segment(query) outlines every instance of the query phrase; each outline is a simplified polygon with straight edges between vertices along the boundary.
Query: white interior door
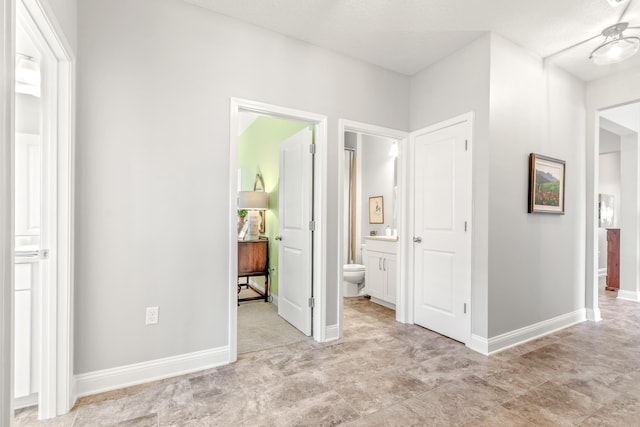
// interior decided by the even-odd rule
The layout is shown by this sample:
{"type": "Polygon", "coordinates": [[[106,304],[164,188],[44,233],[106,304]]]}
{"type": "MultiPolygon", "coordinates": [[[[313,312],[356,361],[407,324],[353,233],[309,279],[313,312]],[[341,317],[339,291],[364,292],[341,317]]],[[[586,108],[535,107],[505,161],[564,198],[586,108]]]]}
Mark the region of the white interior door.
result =
{"type": "Polygon", "coordinates": [[[431,128],[415,132],[410,137],[415,148],[414,165],[414,272],[415,286],[414,315],[415,323],[462,342],[468,342],[470,335],[469,301],[470,297],[470,260],[471,246],[470,232],[471,196],[471,152],[467,142],[470,132],[470,122],[465,121],[435,130],[431,128]]]}
{"type": "Polygon", "coordinates": [[[279,161],[279,248],[278,314],[309,337],[312,332],[311,327],[312,315],[310,299],[312,295],[312,232],[310,228],[312,217],[312,196],[313,156],[310,149],[313,142],[313,135],[310,128],[306,128],[284,141],[280,146],[279,161]]]}

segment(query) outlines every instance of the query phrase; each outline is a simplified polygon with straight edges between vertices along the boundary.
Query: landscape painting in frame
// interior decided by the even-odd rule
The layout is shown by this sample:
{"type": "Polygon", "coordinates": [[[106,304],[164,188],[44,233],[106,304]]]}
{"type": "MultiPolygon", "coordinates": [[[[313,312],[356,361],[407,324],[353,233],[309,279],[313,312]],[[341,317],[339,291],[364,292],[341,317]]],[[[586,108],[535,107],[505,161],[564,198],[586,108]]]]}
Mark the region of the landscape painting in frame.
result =
{"type": "Polygon", "coordinates": [[[549,213],[564,214],[565,169],[565,161],[533,153],[531,152],[529,162],[529,213],[549,213]]]}

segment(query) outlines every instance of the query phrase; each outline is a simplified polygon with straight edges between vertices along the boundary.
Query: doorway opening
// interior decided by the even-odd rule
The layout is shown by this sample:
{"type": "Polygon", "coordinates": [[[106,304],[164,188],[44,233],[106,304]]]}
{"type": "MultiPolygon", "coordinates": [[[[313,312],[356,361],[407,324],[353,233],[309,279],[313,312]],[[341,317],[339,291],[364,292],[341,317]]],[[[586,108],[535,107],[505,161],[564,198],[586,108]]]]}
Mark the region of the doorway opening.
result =
{"type": "Polygon", "coordinates": [[[74,402],[72,391],[73,359],[72,320],[73,222],[74,120],[74,58],[64,37],[58,33],[38,0],[24,0],[16,2],[16,82],[14,201],[15,271],[13,287],[14,307],[14,379],[13,398],[14,408],[37,406],[38,419],[50,418],[69,412],[74,402]]]}
{"type": "Polygon", "coordinates": [[[597,138],[597,151],[598,179],[596,183],[598,196],[595,222],[597,230],[597,242],[595,246],[598,274],[594,286],[597,290],[593,293],[602,297],[612,297],[634,301],[640,301],[640,266],[638,262],[640,255],[640,220],[638,207],[640,202],[640,103],[636,102],[599,111],[599,122],[597,138]]]}
{"type": "Polygon", "coordinates": [[[238,352],[256,351],[255,345],[268,347],[270,334],[273,345],[280,345],[282,340],[296,340],[309,335],[317,341],[324,341],[326,332],[326,285],[325,281],[326,259],[326,117],[291,109],[243,100],[231,99],[230,156],[231,171],[230,178],[230,198],[229,275],[233,282],[230,289],[230,361],[236,361],[238,352]],[[286,324],[289,331],[278,338],[266,330],[248,332],[254,321],[237,316],[259,316],[269,316],[274,326],[286,324]],[[238,336],[239,332],[255,335],[238,336]]]}
{"type": "Polygon", "coordinates": [[[371,303],[396,311],[388,317],[407,323],[407,288],[404,265],[405,251],[402,243],[406,234],[404,201],[406,197],[405,152],[408,133],[352,121],[339,120],[340,142],[339,172],[341,221],[339,253],[338,332],[342,337],[346,307],[362,304],[361,299],[370,299],[371,303]]]}
{"type": "Polygon", "coordinates": [[[313,142],[313,132],[308,123],[243,110],[239,112],[238,147],[238,317],[238,354],[250,352],[301,341],[310,334],[311,310],[304,300],[312,290],[311,269],[305,268],[298,272],[290,270],[292,265],[312,263],[312,232],[306,229],[307,236],[304,247],[294,248],[285,244],[292,240],[284,226],[291,223],[291,214],[311,212],[313,189],[312,174],[313,164],[305,166],[307,181],[303,170],[299,170],[304,159],[296,158],[293,164],[287,164],[286,147],[299,144],[308,160],[313,160],[309,148],[313,142]],[[293,191],[304,197],[292,205],[290,198],[285,197],[293,191]],[[304,183],[299,187],[292,189],[285,180],[304,183]],[[291,308],[291,300],[299,299],[295,304],[301,309],[291,308]],[[294,254],[301,252],[294,260],[289,260],[292,250],[294,254]],[[290,277],[297,273],[301,274],[301,278],[290,277]],[[284,304],[278,304],[280,295],[284,304]],[[296,288],[306,286],[306,290],[296,288]],[[285,282],[279,287],[281,279],[285,282]],[[281,224],[281,216],[285,223],[281,224]]]}

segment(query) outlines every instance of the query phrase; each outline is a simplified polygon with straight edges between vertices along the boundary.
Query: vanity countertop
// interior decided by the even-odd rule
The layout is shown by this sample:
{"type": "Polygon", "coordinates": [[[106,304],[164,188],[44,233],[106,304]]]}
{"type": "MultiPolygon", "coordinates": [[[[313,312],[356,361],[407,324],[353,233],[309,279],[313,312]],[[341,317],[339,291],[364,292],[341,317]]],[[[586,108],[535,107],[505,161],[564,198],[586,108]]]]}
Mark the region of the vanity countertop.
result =
{"type": "Polygon", "coordinates": [[[398,236],[365,236],[365,239],[369,240],[388,241],[393,242],[398,241],[398,236]]]}

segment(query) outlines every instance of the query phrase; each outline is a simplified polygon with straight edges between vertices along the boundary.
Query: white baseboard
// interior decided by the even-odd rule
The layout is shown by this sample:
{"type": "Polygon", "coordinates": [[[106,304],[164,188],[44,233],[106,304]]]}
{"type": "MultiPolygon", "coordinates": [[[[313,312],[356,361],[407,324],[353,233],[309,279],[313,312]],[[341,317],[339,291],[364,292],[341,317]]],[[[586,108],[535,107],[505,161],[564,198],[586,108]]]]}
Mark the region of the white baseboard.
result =
{"type": "Polygon", "coordinates": [[[336,325],[330,325],[326,327],[325,332],[325,342],[332,341],[339,339],[339,327],[336,323],[336,325]]]}
{"type": "Polygon", "coordinates": [[[33,393],[33,394],[26,396],[18,398],[14,398],[13,403],[13,408],[16,409],[20,409],[29,407],[34,406],[38,404],[38,395],[37,393],[33,393]]]}
{"type": "Polygon", "coordinates": [[[489,355],[489,342],[486,338],[473,334],[472,333],[470,342],[466,344],[469,348],[475,351],[484,355],[489,355]]]}
{"type": "Polygon", "coordinates": [[[77,397],[85,396],[126,387],[181,375],[230,363],[230,352],[228,346],[216,348],[129,365],[76,375],[76,389],[77,397]]]}
{"type": "Polygon", "coordinates": [[[634,291],[629,291],[621,289],[619,289],[617,294],[617,298],[620,299],[638,302],[640,301],[640,292],[634,291]]]}
{"type": "Polygon", "coordinates": [[[607,276],[607,269],[606,267],[604,268],[600,268],[598,271],[598,276],[600,277],[607,276]]]}
{"type": "Polygon", "coordinates": [[[371,298],[370,296],[370,301],[388,308],[394,310],[396,310],[396,308],[395,304],[382,300],[372,296],[371,298]]]}
{"type": "Polygon", "coordinates": [[[586,316],[587,320],[597,322],[602,321],[601,312],[599,308],[590,309],[592,308],[587,308],[586,311],[586,316]]]}
{"type": "Polygon", "coordinates": [[[493,354],[555,332],[586,320],[586,310],[583,308],[578,310],[522,328],[493,337],[488,339],[488,354],[493,354]]]}
{"type": "Polygon", "coordinates": [[[278,304],[278,296],[273,294],[271,294],[271,303],[275,305],[277,308],[278,304]]]}

